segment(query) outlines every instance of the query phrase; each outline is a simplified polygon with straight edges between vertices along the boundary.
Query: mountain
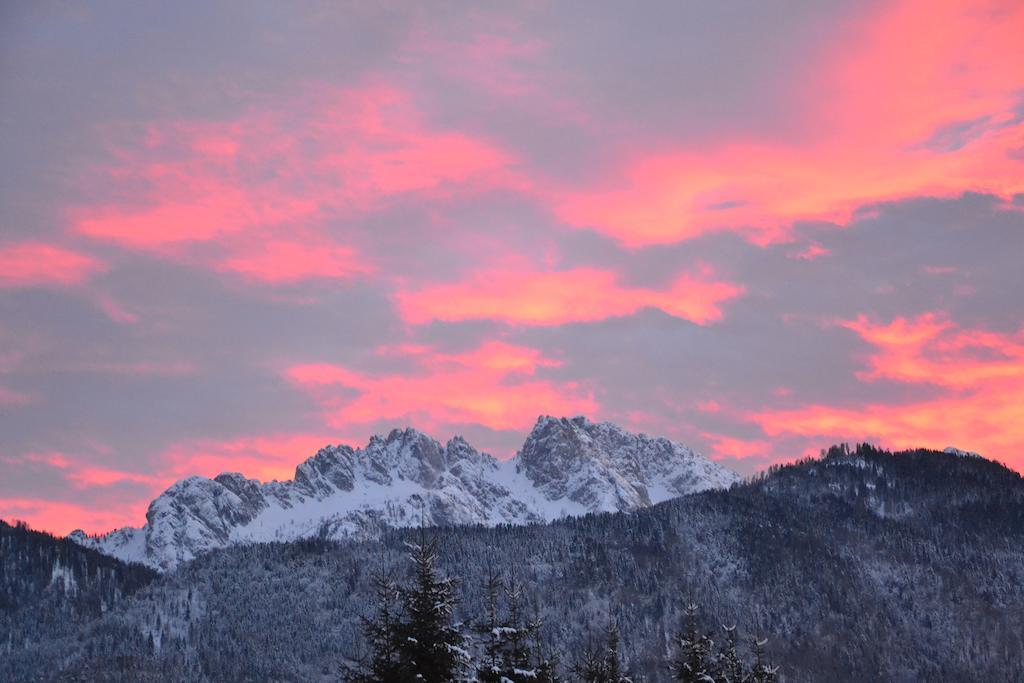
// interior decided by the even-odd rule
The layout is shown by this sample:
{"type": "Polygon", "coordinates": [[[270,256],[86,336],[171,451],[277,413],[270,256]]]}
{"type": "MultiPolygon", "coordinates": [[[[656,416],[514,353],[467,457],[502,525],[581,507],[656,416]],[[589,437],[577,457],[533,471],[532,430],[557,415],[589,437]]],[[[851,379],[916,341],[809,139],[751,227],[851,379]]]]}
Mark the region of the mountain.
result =
{"type": "MultiPolygon", "coordinates": [[[[710,490],[627,512],[570,517],[544,525],[451,527],[434,531],[442,546],[442,571],[459,579],[457,619],[473,621],[486,611],[484,579],[493,568],[517,577],[542,621],[542,643],[566,671],[590,642],[603,637],[610,613],[619,626],[624,666],[653,683],[668,681],[663,659],[691,601],[702,605],[701,629],[719,640],[722,624],[740,623],[744,655],[754,631],[768,638],[769,653],[787,683],[830,681],[980,681],[1007,683],[1024,680],[1024,486],[1020,475],[990,460],[922,450],[893,453],[862,446],[832,448],[824,456],[780,467],[729,489],[710,490]]],[[[290,543],[237,545],[207,554],[170,572],[72,634],[15,645],[0,661],[0,680],[210,681],[233,680],[337,681],[347,661],[364,651],[359,618],[375,609],[373,577],[381,565],[393,567],[402,582],[411,576],[405,543],[417,538],[419,530],[385,530],[378,541],[308,539],[290,543]]]]}
{"type": "Polygon", "coordinates": [[[123,528],[96,538],[74,531],[71,540],[119,558],[167,570],[211,550],[238,544],[317,537],[333,539],[378,537],[385,528],[425,525],[430,526],[525,524],[592,512],[626,511],[645,507],[683,494],[732,485],[739,475],[670,440],[628,432],[610,423],[593,423],[580,416],[570,419],[541,416],[515,458],[503,462],[476,450],[459,436],[443,445],[413,428],[371,438],[366,447],[327,446],[296,468],[294,480],[263,483],[232,472],[212,478],[190,477],[175,483],[150,504],[143,528],[123,528]]]}
{"type": "Polygon", "coordinates": [[[0,520],[0,660],[12,655],[15,649],[29,648],[77,632],[78,628],[117,607],[133,594],[157,578],[157,573],[147,567],[125,563],[74,543],[68,540],[30,529],[22,523],[11,525],[0,520]]]}

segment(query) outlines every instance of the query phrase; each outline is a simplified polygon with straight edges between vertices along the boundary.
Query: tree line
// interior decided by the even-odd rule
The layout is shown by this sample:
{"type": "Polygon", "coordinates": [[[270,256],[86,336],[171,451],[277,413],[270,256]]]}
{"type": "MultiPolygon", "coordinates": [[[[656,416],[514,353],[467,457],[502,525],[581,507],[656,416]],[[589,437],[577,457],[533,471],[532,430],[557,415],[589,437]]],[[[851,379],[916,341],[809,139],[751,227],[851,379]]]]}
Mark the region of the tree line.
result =
{"type": "MultiPolygon", "coordinates": [[[[374,612],[362,618],[362,629],[368,651],[344,672],[349,683],[449,683],[453,682],[504,683],[642,683],[643,677],[632,675],[620,658],[621,633],[610,616],[599,645],[590,644],[571,662],[562,663],[546,649],[540,635],[541,619],[537,607],[528,613],[522,584],[511,574],[504,577],[490,565],[482,582],[485,599],[481,614],[470,623],[454,621],[459,579],[441,575],[437,568],[438,541],[421,534],[418,542],[406,543],[413,568],[412,579],[403,586],[384,562],[373,578],[374,612]]],[[[687,606],[685,622],[665,663],[673,680],[688,683],[776,683],[779,669],[767,660],[764,638],[752,638],[751,662],[739,655],[737,626],[723,626],[722,638],[717,644],[710,633],[699,631],[699,607],[692,603],[687,606]]]]}

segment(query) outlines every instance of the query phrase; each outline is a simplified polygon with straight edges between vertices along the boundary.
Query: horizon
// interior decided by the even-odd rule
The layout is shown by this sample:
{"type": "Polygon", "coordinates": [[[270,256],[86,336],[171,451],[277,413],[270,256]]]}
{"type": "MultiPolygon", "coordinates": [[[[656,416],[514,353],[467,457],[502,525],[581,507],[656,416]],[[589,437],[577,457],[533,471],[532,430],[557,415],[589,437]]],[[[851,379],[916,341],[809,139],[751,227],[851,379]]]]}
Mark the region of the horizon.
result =
{"type": "MultiPolygon", "coordinates": [[[[189,474],[172,482],[159,495],[182,481],[195,478],[215,479],[222,475],[238,474],[261,485],[296,481],[294,475],[297,468],[315,457],[325,448],[345,446],[360,454],[374,439],[388,439],[392,433],[414,431],[429,438],[443,446],[455,439],[466,439],[460,434],[452,434],[447,439],[439,438],[408,425],[403,427],[398,426],[370,435],[364,446],[355,446],[350,443],[327,442],[310,455],[302,457],[291,466],[291,471],[266,479],[250,476],[245,472],[235,470],[189,474]]],[[[765,473],[774,465],[793,465],[807,458],[823,457],[831,448],[855,445],[867,445],[884,452],[899,454],[903,449],[888,448],[884,445],[867,442],[836,442],[819,448],[817,453],[806,453],[802,455],[776,461],[760,469],[748,472],[737,472],[741,477],[740,481],[746,481],[755,475],[765,473]]],[[[146,525],[144,514],[137,522],[107,529],[89,530],[78,527],[66,529],[41,529],[20,518],[0,518],[0,520],[13,525],[24,522],[30,529],[46,532],[62,538],[78,531],[92,537],[101,536],[125,528],[139,528],[146,525]]],[[[947,445],[942,447],[922,445],[906,450],[927,450],[935,453],[956,456],[973,456],[1015,471],[1004,462],[967,449],[962,449],[954,445],[947,445]]],[[[546,418],[558,420],[575,420],[581,418],[593,424],[614,424],[607,421],[594,421],[583,415],[562,416],[538,415],[537,423],[546,418]]],[[[477,448],[481,454],[490,456],[499,462],[507,462],[513,460],[521,454],[519,449],[507,456],[498,456],[477,448]]],[[[659,439],[661,435],[636,432],[636,435],[659,439]]],[[[701,452],[691,449],[699,457],[708,457],[701,452]]],[[[673,441],[679,445],[689,448],[686,444],[673,441]]],[[[532,432],[532,428],[524,437],[524,441],[532,432]]],[[[283,468],[289,467],[282,463],[283,468]]]]}
{"type": "Polygon", "coordinates": [[[840,443],[872,443],[889,450],[959,447],[1024,473],[1024,40],[1024,3],[836,0],[828,3],[717,3],[449,5],[425,8],[380,3],[210,3],[8,4],[0,15],[0,520],[22,519],[38,530],[106,530],[139,525],[151,500],[183,476],[238,472],[262,481],[281,477],[325,444],[360,443],[401,423],[431,436],[456,435],[503,461],[513,456],[537,415],[576,415],[680,443],[745,476],[840,443]]]}

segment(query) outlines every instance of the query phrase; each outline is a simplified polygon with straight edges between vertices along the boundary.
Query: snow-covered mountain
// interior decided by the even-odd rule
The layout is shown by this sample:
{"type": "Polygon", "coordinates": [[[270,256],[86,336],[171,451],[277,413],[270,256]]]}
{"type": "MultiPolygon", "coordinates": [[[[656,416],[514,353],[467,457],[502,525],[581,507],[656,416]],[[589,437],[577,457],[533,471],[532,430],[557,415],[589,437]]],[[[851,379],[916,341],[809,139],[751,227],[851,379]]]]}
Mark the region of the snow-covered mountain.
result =
{"type": "Polygon", "coordinates": [[[235,544],[319,536],[331,538],[371,537],[387,526],[531,523],[591,512],[632,510],[696,491],[732,485],[739,475],[668,439],[632,434],[610,423],[593,423],[582,417],[568,418],[540,417],[517,456],[504,462],[476,450],[459,436],[444,445],[413,429],[395,430],[385,437],[375,435],[363,449],[329,445],[297,467],[292,481],[262,483],[232,472],[212,478],[190,477],[175,483],[149,505],[146,524],[140,528],[126,527],[101,536],[88,536],[77,530],[69,538],[113,556],[167,570],[206,551],[235,544]]]}

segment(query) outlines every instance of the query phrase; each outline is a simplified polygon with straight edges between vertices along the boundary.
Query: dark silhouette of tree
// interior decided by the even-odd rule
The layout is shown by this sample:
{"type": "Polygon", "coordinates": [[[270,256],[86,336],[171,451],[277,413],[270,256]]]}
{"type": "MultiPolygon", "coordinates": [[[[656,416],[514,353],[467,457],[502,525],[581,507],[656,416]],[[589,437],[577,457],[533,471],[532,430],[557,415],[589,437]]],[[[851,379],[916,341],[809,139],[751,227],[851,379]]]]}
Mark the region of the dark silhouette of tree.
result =
{"type": "Polygon", "coordinates": [[[752,671],[749,680],[753,683],[775,683],[777,680],[778,667],[772,665],[766,661],[765,647],[767,643],[767,639],[763,638],[754,638],[753,643],[754,662],[752,671]]]}
{"type": "Polygon", "coordinates": [[[737,647],[737,629],[735,625],[727,626],[722,626],[725,633],[723,641],[718,653],[713,677],[716,683],[744,683],[748,678],[748,674],[738,654],[737,647]]]}
{"type": "Polygon", "coordinates": [[[698,632],[698,605],[689,602],[686,609],[686,629],[677,639],[678,655],[671,665],[671,669],[674,679],[686,683],[706,683],[713,680],[710,662],[710,656],[713,646],[713,641],[706,635],[698,632]]]}
{"type": "Polygon", "coordinates": [[[393,575],[383,562],[372,580],[377,609],[373,616],[361,618],[363,634],[372,651],[365,671],[357,671],[349,674],[348,678],[355,683],[402,683],[399,655],[400,649],[397,640],[397,618],[395,611],[398,594],[398,588],[393,575]]]}
{"type": "Polygon", "coordinates": [[[465,647],[465,639],[459,628],[452,620],[455,602],[454,582],[451,578],[439,576],[435,566],[437,558],[437,539],[427,539],[425,532],[421,531],[419,542],[409,544],[410,558],[414,566],[414,578],[411,586],[398,588],[398,592],[403,608],[403,618],[395,629],[400,671],[404,680],[426,683],[450,683],[469,664],[470,656],[465,647]]]}

